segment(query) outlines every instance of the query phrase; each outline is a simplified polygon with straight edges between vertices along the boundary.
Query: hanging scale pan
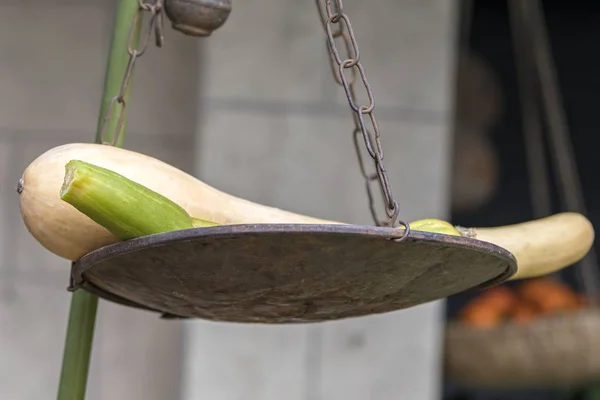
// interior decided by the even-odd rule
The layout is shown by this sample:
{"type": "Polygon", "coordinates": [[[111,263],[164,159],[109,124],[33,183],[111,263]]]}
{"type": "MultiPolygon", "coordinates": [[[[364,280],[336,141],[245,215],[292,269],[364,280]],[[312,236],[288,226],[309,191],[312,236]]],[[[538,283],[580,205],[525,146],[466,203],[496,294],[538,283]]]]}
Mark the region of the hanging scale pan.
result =
{"type": "MultiPolygon", "coordinates": [[[[369,315],[403,309],[446,297],[472,288],[489,286],[513,279],[544,275],[573,264],[584,256],[593,245],[594,231],[588,220],[580,214],[566,213],[513,226],[481,229],[457,229],[441,225],[419,230],[398,219],[399,206],[393,195],[384,165],[372,94],[359,59],[355,40],[341,1],[336,0],[336,8],[327,0],[324,13],[320,8],[338,80],[345,89],[355,122],[354,137],[363,176],[369,181],[378,179],[388,220],[380,222],[370,206],[378,227],[350,225],[308,217],[261,205],[226,194],[163,162],[139,153],[101,144],[68,144],[46,151],[27,167],[19,184],[21,212],[27,229],[45,248],[59,256],[72,260],[71,290],[83,289],[115,303],[158,312],[173,318],[200,318],[220,321],[274,323],[314,322],[369,315]],[[189,216],[215,222],[218,226],[169,230],[121,241],[101,225],[107,218],[93,220],[61,198],[63,183],[77,178],[77,172],[65,174],[65,167],[71,160],[79,160],[111,171],[172,201],[189,216]],[[354,100],[354,82],[363,82],[370,103],[359,107],[354,100]],[[349,52],[344,60],[333,43],[334,24],[340,24],[339,30],[349,52]],[[361,141],[374,163],[376,173],[369,175],[360,153],[361,141]],[[345,71],[359,69],[360,79],[345,77],[345,71]]],[[[121,226],[158,218],[152,207],[134,207],[138,199],[116,189],[112,196],[103,195],[104,209],[113,214],[130,207],[116,224],[121,226]]],[[[225,7],[224,19],[212,25],[204,21],[193,30],[191,19],[172,21],[181,31],[199,36],[206,35],[222,23],[231,8],[225,7]]],[[[177,1],[165,2],[170,18],[178,14],[172,8],[177,1]]],[[[227,3],[198,0],[190,3],[227,3]]]]}

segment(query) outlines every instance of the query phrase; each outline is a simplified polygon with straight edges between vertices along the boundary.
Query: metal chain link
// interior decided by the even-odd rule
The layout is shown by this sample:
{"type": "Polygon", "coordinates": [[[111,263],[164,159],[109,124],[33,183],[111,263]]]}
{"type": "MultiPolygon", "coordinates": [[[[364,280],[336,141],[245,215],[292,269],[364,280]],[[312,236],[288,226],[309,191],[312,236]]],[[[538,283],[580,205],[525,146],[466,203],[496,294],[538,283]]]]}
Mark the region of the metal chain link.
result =
{"type": "Polygon", "coordinates": [[[365,71],[360,61],[360,54],[358,46],[349,17],[344,13],[342,0],[315,0],[327,37],[327,42],[330,53],[330,64],[335,81],[344,88],[350,107],[353,112],[354,128],[353,137],[361,172],[366,181],[366,186],[370,209],[373,219],[378,226],[396,227],[399,223],[406,228],[404,236],[396,240],[402,240],[408,236],[410,229],[407,223],[399,219],[399,203],[394,199],[386,170],[383,161],[383,149],[381,143],[379,128],[374,113],[375,105],[373,93],[366,77],[365,71]],[[378,181],[383,197],[388,221],[382,221],[378,218],[374,203],[374,198],[371,186],[372,181],[378,181]],[[368,105],[357,105],[356,98],[355,84],[359,75],[367,94],[368,100],[368,105]],[[360,149],[360,142],[362,138],[368,153],[375,163],[376,173],[368,174],[360,149]],[[346,58],[342,59],[335,40],[342,37],[346,58]],[[371,124],[372,130],[367,128],[367,122],[371,124]],[[321,8],[321,2],[325,2],[325,6],[321,8]],[[338,29],[334,31],[333,26],[337,25],[338,29]],[[350,69],[350,77],[346,74],[350,69]]]}
{"type": "Polygon", "coordinates": [[[136,61],[140,57],[144,54],[148,46],[150,37],[154,34],[155,38],[155,46],[162,47],[164,38],[163,33],[163,0],[155,0],[151,3],[147,3],[143,0],[138,0],[138,10],[134,16],[129,35],[129,40],[128,49],[129,59],[121,86],[118,94],[111,99],[105,113],[100,130],[100,143],[107,145],[114,145],[118,142],[122,129],[127,104],[125,100],[125,95],[127,91],[136,61]],[[134,46],[135,33],[137,30],[145,12],[151,13],[149,31],[141,40],[141,46],[138,47],[134,46]],[[112,140],[106,140],[106,125],[110,117],[113,108],[117,104],[122,105],[119,115],[117,124],[112,140]]]}

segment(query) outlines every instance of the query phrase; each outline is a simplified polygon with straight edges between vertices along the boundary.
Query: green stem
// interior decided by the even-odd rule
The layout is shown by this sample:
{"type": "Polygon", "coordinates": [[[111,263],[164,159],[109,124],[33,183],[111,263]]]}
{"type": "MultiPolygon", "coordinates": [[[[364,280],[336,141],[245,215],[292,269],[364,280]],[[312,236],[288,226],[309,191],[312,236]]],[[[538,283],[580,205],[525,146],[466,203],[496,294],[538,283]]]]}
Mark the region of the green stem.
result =
{"type": "Polygon", "coordinates": [[[214,223],[214,222],[196,218],[192,217],[192,223],[194,228],[208,227],[213,226],[217,226],[220,224],[214,223]]]}
{"type": "Polygon", "coordinates": [[[72,295],[66,340],[66,345],[64,349],[62,370],[61,372],[58,396],[58,400],[81,400],[85,399],[88,372],[94,332],[98,300],[96,296],[82,290],[78,290],[72,295]]]}
{"type": "Polygon", "coordinates": [[[61,199],[67,202],[94,221],[105,228],[119,239],[124,240],[160,233],[185,229],[190,229],[194,227],[191,217],[183,208],[164,196],[113,171],[85,162],[77,160],[72,160],[65,166],[65,177],[61,192],[61,199]]]}
{"type": "MultiPolygon", "coordinates": [[[[125,129],[127,121],[127,114],[124,115],[123,121],[120,132],[116,132],[118,122],[118,118],[121,107],[117,104],[113,105],[110,117],[102,130],[102,124],[111,101],[120,91],[124,76],[129,60],[129,56],[128,52],[130,31],[135,15],[138,10],[138,0],[118,0],[105,77],[103,94],[95,139],[95,143],[101,143],[103,130],[105,141],[111,141],[117,135],[116,147],[123,147],[123,143],[125,135],[125,129]]],[[[139,20],[132,44],[133,47],[137,47],[143,21],[139,20]]],[[[125,103],[129,103],[131,85],[132,79],[130,79],[129,86],[126,90],[125,95],[125,103]]]]}
{"type": "MultiPolygon", "coordinates": [[[[57,400],[84,400],[85,396],[95,327],[98,298],[93,295],[82,290],[78,290],[72,295],[58,393],[57,400]]],[[[100,142],[102,133],[99,129],[111,99],[118,94],[125,73],[129,56],[127,52],[130,31],[138,5],[137,0],[119,0],[117,4],[110,49],[105,78],[104,89],[95,141],[100,142]]],[[[110,119],[106,123],[104,136],[105,140],[110,140],[114,137],[118,119],[119,107],[112,107],[110,119]]],[[[126,120],[125,118],[116,145],[121,147],[123,142],[126,120]]],[[[133,46],[138,43],[141,24],[140,23],[134,39],[133,46]]],[[[128,101],[129,89],[125,97],[128,101]]]]}

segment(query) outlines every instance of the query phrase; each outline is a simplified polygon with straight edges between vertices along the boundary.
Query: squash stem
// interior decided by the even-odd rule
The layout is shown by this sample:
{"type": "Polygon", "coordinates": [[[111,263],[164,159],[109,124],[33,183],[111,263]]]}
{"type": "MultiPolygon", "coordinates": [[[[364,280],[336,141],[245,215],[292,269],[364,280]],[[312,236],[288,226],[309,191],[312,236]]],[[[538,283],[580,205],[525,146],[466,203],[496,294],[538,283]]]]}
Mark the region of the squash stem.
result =
{"type": "Polygon", "coordinates": [[[71,160],[65,167],[65,178],[60,193],[61,199],[67,202],[121,240],[125,240],[159,233],[194,228],[192,218],[184,209],[164,196],[113,171],[80,160],[71,160]]]}
{"type": "Polygon", "coordinates": [[[208,227],[213,226],[218,226],[219,224],[214,222],[196,218],[192,217],[192,223],[194,228],[208,227]]]}
{"type": "MultiPolygon", "coordinates": [[[[84,400],[85,396],[94,334],[98,300],[96,296],[82,290],[78,290],[72,295],[58,392],[57,400],[84,400]]],[[[108,59],[98,125],[96,135],[96,142],[101,142],[101,122],[112,98],[118,93],[127,67],[130,30],[139,5],[136,0],[119,0],[117,4],[108,59]]],[[[118,119],[119,107],[113,107],[106,125],[105,139],[110,140],[114,137],[118,119]]],[[[134,34],[132,46],[137,46],[142,25],[138,23],[138,29],[134,34]]],[[[121,146],[125,135],[123,124],[116,146],[121,146]]],[[[129,95],[129,90],[125,96],[128,103],[129,95]]]]}

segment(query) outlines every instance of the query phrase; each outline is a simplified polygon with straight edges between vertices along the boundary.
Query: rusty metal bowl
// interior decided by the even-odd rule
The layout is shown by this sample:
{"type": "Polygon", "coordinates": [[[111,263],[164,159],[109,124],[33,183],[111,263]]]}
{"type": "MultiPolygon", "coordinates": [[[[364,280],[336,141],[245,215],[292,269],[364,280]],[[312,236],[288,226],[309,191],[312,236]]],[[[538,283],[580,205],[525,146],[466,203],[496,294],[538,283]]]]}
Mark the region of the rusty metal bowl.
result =
{"type": "Polygon", "coordinates": [[[488,286],[504,281],[516,272],[516,261],[508,251],[492,244],[469,238],[414,231],[403,242],[396,242],[402,231],[392,228],[347,225],[260,224],[219,226],[164,233],[125,241],[96,250],[72,265],[72,285],[94,293],[103,298],[126,305],[159,312],[171,318],[200,318],[219,321],[273,323],[318,322],[395,311],[446,297],[472,288],[488,286]]]}

